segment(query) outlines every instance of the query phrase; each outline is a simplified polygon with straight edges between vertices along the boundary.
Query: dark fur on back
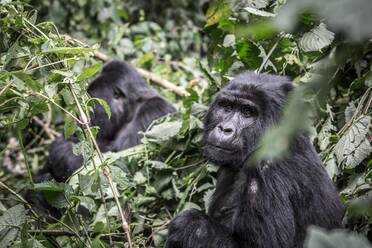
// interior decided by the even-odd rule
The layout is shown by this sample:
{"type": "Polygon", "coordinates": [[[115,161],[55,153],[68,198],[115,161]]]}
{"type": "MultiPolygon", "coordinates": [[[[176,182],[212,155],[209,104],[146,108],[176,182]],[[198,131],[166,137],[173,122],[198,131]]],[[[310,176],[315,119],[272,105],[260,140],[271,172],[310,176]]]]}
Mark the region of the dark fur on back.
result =
{"type": "Polygon", "coordinates": [[[261,161],[249,167],[243,166],[257,147],[259,139],[267,128],[277,124],[283,107],[292,88],[291,82],[285,77],[249,72],[239,75],[223,88],[210,108],[205,119],[204,140],[206,144],[212,144],[205,147],[204,151],[208,159],[220,166],[218,174],[216,189],[211,202],[207,215],[195,209],[187,210],[176,216],[169,226],[168,240],[166,244],[166,248],[197,247],[211,248],[234,247],[274,248],[299,248],[303,246],[306,230],[311,224],[329,229],[341,227],[341,223],[344,211],[335,188],[307,135],[302,132],[298,133],[291,144],[291,157],[271,161],[261,161]],[[251,114],[244,117],[234,117],[241,110],[233,111],[242,101],[247,101],[254,109],[251,114]],[[239,121],[238,132],[230,125],[234,118],[239,121]],[[223,120],[225,126],[222,133],[214,131],[223,120]],[[236,147],[233,154],[226,146],[226,140],[231,141],[231,146],[236,147]],[[223,148],[213,147],[213,143],[225,142],[223,148]],[[225,111],[221,110],[226,105],[225,100],[229,99],[231,105],[225,111]],[[249,122],[246,127],[244,122],[249,122]],[[222,152],[214,152],[218,149],[222,152]]]}

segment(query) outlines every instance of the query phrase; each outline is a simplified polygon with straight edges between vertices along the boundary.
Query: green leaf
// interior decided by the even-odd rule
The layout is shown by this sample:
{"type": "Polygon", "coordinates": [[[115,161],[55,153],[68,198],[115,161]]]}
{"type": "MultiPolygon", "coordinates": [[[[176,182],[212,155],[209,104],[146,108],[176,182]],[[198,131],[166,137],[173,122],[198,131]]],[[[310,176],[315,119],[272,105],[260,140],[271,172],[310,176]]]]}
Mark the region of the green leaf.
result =
{"type": "Polygon", "coordinates": [[[41,242],[34,238],[31,238],[27,240],[24,244],[20,242],[16,242],[15,244],[10,247],[15,248],[45,248],[45,247],[41,242]]]}
{"type": "Polygon", "coordinates": [[[304,248],[349,248],[353,247],[362,248],[372,248],[368,241],[364,236],[354,233],[348,232],[345,230],[336,230],[331,232],[327,232],[326,230],[316,227],[311,227],[308,231],[308,235],[305,241],[304,248]]]}
{"type": "Polygon", "coordinates": [[[71,77],[73,76],[73,72],[71,71],[54,70],[53,70],[51,71],[54,73],[60,75],[64,77],[71,77]]]}
{"type": "Polygon", "coordinates": [[[260,53],[261,53],[259,48],[252,42],[251,42],[247,40],[237,43],[236,49],[238,53],[240,59],[244,64],[246,67],[251,69],[258,68],[262,62],[262,58],[259,57],[260,53]]]}
{"type": "Polygon", "coordinates": [[[101,63],[90,66],[86,69],[77,76],[77,81],[80,81],[91,78],[93,76],[102,69],[102,65],[101,63]]]}
{"type": "Polygon", "coordinates": [[[62,183],[58,183],[53,181],[46,181],[39,183],[35,183],[33,187],[33,190],[38,191],[42,191],[59,192],[63,192],[64,190],[64,185],[66,185],[62,183]]]}
{"type": "Polygon", "coordinates": [[[65,116],[64,129],[64,135],[65,139],[69,138],[72,134],[74,134],[77,128],[77,127],[76,123],[74,119],[68,115],[65,116]]]}
{"type": "Polygon", "coordinates": [[[0,217],[0,247],[8,247],[11,242],[17,238],[18,234],[21,229],[21,225],[25,223],[26,221],[26,217],[27,211],[24,207],[23,205],[19,204],[9,209],[1,216],[0,217]]]}
{"type": "Polygon", "coordinates": [[[318,51],[330,45],[334,39],[334,33],[328,30],[327,29],[325,24],[321,23],[320,25],[314,28],[308,32],[304,34],[300,40],[299,44],[301,49],[306,52],[314,51],[318,51]]]}
{"type": "Polygon", "coordinates": [[[146,177],[142,174],[144,173],[139,172],[136,172],[134,176],[133,181],[138,185],[143,184],[147,181],[146,177]]]}
{"type": "Polygon", "coordinates": [[[109,105],[108,105],[106,101],[100,98],[91,98],[94,100],[98,102],[104,109],[106,114],[107,114],[108,118],[111,118],[111,109],[109,105]]]}
{"type": "Polygon", "coordinates": [[[27,86],[33,90],[38,91],[40,91],[42,88],[42,86],[29,75],[25,73],[21,72],[16,72],[18,73],[13,73],[13,76],[24,82],[27,86]]]}
{"type": "Polygon", "coordinates": [[[336,131],[336,127],[332,124],[332,122],[331,118],[327,118],[320,131],[319,130],[318,139],[318,144],[321,151],[322,149],[322,151],[326,149],[330,143],[330,138],[332,134],[332,132],[336,131]]]}
{"type": "Polygon", "coordinates": [[[335,152],[338,162],[345,164],[346,168],[353,168],[362,162],[366,158],[369,156],[372,151],[372,147],[368,139],[368,135],[371,123],[371,116],[361,116],[354,122],[352,124],[343,135],[338,142],[335,147],[335,152]]]}
{"type": "Polygon", "coordinates": [[[94,51],[95,50],[94,48],[78,47],[58,47],[56,48],[44,49],[43,48],[42,53],[47,54],[47,53],[58,54],[68,54],[70,55],[81,54],[94,51]]]}
{"type": "Polygon", "coordinates": [[[79,200],[79,204],[85,208],[91,213],[95,212],[96,208],[96,206],[95,202],[92,198],[84,196],[76,196],[78,197],[73,197],[79,200]]]}
{"type": "Polygon", "coordinates": [[[206,14],[206,18],[207,18],[205,27],[207,27],[218,23],[222,20],[229,17],[230,13],[231,13],[230,4],[228,0],[214,0],[208,9],[206,14]]]}
{"type": "Polygon", "coordinates": [[[49,84],[44,86],[44,90],[49,98],[53,98],[56,94],[58,90],[58,84],[56,83],[52,84],[49,84]]]}
{"type": "Polygon", "coordinates": [[[155,143],[162,144],[169,141],[178,134],[180,130],[182,125],[182,121],[172,121],[170,122],[166,122],[156,125],[147,132],[145,134],[146,137],[153,140],[155,143]]]}

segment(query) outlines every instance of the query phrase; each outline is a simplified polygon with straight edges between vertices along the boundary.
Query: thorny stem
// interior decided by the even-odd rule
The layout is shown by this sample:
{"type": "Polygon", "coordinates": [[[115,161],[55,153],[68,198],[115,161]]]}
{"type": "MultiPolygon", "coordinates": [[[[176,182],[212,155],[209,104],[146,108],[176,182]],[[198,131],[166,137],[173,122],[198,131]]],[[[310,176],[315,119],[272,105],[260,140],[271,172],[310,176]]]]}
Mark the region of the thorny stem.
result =
{"type": "MultiPolygon", "coordinates": [[[[113,194],[114,199],[117,206],[119,210],[120,215],[122,224],[122,227],[126,234],[128,241],[129,248],[132,248],[132,245],[130,233],[130,227],[125,217],[120,203],[113,184],[112,179],[110,175],[110,171],[107,165],[105,165],[102,170],[109,183],[110,188],[113,194]]],[[[74,100],[77,105],[81,120],[80,122],[86,129],[97,153],[101,163],[104,164],[105,162],[102,154],[94,136],[90,128],[89,121],[87,116],[83,110],[83,109],[76,95],[71,86],[71,82],[70,80],[69,88],[74,98],[74,100]]]]}

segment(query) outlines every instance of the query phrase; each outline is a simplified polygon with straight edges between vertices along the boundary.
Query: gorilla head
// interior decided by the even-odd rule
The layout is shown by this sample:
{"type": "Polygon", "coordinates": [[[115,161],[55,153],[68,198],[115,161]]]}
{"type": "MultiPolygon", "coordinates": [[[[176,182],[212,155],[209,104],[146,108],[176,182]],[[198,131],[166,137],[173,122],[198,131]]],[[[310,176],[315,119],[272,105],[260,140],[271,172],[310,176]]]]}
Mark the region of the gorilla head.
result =
{"type": "Polygon", "coordinates": [[[88,87],[88,93],[93,97],[105,100],[111,109],[111,118],[108,117],[104,109],[100,104],[96,104],[91,117],[92,125],[100,128],[97,138],[99,142],[104,144],[103,150],[106,150],[108,142],[114,140],[119,130],[123,130],[134,118],[136,112],[141,105],[147,100],[156,97],[160,97],[154,90],[147,86],[146,82],[144,80],[133,67],[126,63],[118,61],[113,61],[105,65],[101,73],[88,87]]]}
{"type": "Polygon", "coordinates": [[[248,73],[241,74],[233,80],[224,88],[223,88],[210,108],[206,116],[204,138],[205,148],[204,150],[205,154],[210,160],[218,165],[233,165],[240,166],[245,160],[257,147],[258,139],[267,127],[271,126],[277,122],[284,102],[288,93],[292,88],[291,82],[284,77],[246,72],[248,73]]]}

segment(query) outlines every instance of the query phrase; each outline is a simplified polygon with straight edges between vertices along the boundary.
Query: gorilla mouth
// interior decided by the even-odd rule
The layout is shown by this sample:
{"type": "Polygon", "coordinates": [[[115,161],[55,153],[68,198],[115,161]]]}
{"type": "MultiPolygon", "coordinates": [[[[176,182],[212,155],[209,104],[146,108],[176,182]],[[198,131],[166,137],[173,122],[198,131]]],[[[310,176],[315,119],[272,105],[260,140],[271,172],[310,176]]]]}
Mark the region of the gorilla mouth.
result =
{"type": "Polygon", "coordinates": [[[228,148],[228,146],[213,144],[209,143],[207,144],[208,148],[209,148],[219,151],[227,153],[235,153],[237,152],[236,149],[234,149],[228,148]]]}

